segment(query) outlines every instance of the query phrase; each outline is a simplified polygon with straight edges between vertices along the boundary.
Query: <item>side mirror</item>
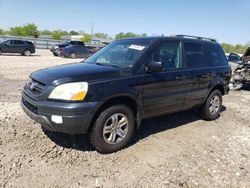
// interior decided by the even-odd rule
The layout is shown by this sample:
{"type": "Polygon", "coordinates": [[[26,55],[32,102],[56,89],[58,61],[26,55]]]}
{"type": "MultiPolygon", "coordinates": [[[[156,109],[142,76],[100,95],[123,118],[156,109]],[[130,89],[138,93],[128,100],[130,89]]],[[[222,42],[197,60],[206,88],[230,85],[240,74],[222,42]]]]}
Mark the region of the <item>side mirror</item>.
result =
{"type": "Polygon", "coordinates": [[[162,62],[155,62],[153,61],[149,63],[146,70],[148,71],[146,72],[160,72],[161,71],[163,67],[162,62]]]}

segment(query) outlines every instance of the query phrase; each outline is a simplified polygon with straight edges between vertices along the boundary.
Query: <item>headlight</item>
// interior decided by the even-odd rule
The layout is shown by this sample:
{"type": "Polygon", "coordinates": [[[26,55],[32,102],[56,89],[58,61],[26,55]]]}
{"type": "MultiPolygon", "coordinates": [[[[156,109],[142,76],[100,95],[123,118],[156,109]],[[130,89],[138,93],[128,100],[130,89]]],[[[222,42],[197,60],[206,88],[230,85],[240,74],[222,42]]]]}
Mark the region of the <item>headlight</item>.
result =
{"type": "Polygon", "coordinates": [[[74,101],[80,101],[84,99],[87,93],[88,89],[88,83],[86,82],[78,82],[76,83],[69,83],[60,85],[55,88],[51,93],[48,98],[51,99],[65,100],[74,101]]]}

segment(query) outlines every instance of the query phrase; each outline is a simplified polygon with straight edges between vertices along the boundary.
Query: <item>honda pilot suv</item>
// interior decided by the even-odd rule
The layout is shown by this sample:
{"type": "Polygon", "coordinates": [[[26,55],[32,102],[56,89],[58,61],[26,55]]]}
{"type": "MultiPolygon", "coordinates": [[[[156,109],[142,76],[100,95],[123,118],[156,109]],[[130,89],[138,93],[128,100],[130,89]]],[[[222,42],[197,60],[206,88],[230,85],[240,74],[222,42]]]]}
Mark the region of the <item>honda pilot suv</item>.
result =
{"type": "Polygon", "coordinates": [[[111,153],[123,148],[128,144],[134,133],[140,126],[143,119],[154,117],[185,110],[195,107],[200,107],[202,116],[206,120],[213,120],[219,117],[222,106],[222,96],[229,92],[230,68],[224,52],[221,47],[215,40],[199,37],[178,35],[169,37],[132,38],[114,41],[81,63],[62,65],[40,70],[32,73],[22,92],[22,99],[21,103],[24,111],[44,128],[48,130],[72,134],[89,134],[91,143],[100,153],[111,153]]]}

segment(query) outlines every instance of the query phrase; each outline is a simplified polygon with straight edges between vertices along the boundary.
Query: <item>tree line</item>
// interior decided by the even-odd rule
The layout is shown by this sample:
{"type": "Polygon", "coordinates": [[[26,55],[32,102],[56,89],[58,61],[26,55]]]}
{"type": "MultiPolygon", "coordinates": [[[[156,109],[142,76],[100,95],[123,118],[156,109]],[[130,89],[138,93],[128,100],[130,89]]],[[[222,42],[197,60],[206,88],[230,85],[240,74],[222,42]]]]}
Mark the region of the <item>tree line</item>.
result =
{"type": "MultiPolygon", "coordinates": [[[[0,28],[0,35],[4,35],[23,36],[30,36],[38,38],[39,36],[43,35],[47,35],[51,36],[52,39],[59,40],[64,35],[82,35],[84,36],[80,39],[85,42],[90,42],[92,37],[108,39],[113,39],[113,37],[112,37],[105,33],[94,33],[93,36],[88,33],[86,33],[82,31],[77,31],[71,30],[73,31],[69,31],[59,30],[61,29],[51,31],[49,30],[39,30],[37,26],[35,24],[31,23],[25,25],[12,27],[8,30],[4,30],[0,28]]],[[[249,46],[250,46],[250,42],[249,42],[245,45],[237,44],[235,45],[224,43],[221,44],[225,52],[228,53],[232,52],[239,53],[244,53],[245,49],[249,46]]],[[[135,37],[147,37],[147,33],[137,34],[131,32],[123,33],[125,32],[121,32],[117,34],[114,37],[114,39],[119,39],[135,37]]]]}

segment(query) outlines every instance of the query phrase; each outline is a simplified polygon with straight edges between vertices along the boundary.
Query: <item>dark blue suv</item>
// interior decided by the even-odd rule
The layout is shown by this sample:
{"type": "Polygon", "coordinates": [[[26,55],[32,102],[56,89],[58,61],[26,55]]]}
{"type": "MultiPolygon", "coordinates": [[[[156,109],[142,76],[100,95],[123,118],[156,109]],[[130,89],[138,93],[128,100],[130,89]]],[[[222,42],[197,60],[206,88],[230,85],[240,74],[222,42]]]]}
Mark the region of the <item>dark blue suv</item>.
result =
{"type": "Polygon", "coordinates": [[[45,129],[72,134],[90,134],[90,140],[93,146],[101,153],[110,153],[125,147],[131,139],[136,129],[138,129],[143,119],[181,111],[200,106],[202,117],[206,120],[213,120],[219,117],[222,106],[222,96],[229,92],[230,68],[222,48],[215,40],[206,38],[180,35],[179,36],[142,38],[134,38],[114,41],[84,61],[80,63],[57,66],[32,73],[28,82],[25,86],[22,93],[22,106],[24,111],[33,119],[41,124],[45,129]]]}

